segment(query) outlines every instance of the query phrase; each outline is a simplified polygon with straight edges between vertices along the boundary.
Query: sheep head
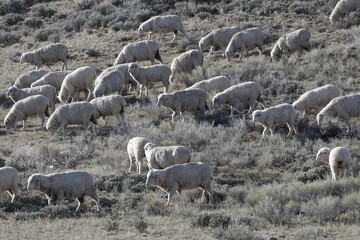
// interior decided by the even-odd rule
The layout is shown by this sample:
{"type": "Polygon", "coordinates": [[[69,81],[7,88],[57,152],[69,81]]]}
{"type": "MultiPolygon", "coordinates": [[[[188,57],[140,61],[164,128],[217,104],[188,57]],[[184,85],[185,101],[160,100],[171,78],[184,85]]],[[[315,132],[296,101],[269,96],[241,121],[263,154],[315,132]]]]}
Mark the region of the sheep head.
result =
{"type": "Polygon", "coordinates": [[[32,63],[33,61],[33,53],[31,52],[25,52],[27,53],[23,53],[20,58],[20,64],[28,63],[32,63]]]}
{"type": "Polygon", "coordinates": [[[13,114],[9,114],[5,117],[4,122],[5,128],[8,130],[14,127],[15,119],[15,115],[13,114]]]}
{"type": "Polygon", "coordinates": [[[147,175],[146,186],[157,186],[159,184],[160,180],[160,176],[158,174],[159,170],[150,170],[147,175]]]}
{"type": "Polygon", "coordinates": [[[330,148],[321,148],[317,153],[315,161],[318,162],[330,163],[329,162],[329,157],[331,150],[330,148]]]}
{"type": "Polygon", "coordinates": [[[163,93],[158,96],[158,100],[157,104],[158,108],[159,106],[163,106],[167,107],[171,105],[172,103],[173,98],[171,94],[163,93]]]}
{"type": "Polygon", "coordinates": [[[144,149],[145,151],[149,151],[153,149],[153,148],[157,146],[153,143],[149,142],[146,144],[145,143],[144,149]]]}
{"type": "Polygon", "coordinates": [[[252,115],[252,119],[253,123],[259,122],[263,122],[262,121],[264,115],[261,110],[257,110],[253,112],[252,115]]]}
{"type": "Polygon", "coordinates": [[[40,190],[40,178],[41,178],[40,174],[34,174],[30,176],[28,180],[27,189],[30,190],[40,190]]]}

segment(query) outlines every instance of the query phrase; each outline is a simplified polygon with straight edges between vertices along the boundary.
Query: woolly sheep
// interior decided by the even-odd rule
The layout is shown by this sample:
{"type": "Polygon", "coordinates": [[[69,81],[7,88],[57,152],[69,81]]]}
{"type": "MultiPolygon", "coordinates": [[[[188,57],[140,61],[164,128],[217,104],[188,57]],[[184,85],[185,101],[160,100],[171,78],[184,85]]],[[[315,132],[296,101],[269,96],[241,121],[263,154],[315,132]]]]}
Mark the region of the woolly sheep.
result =
{"type": "Polygon", "coordinates": [[[265,38],[265,33],[259,28],[254,27],[256,28],[250,28],[248,29],[234,34],[231,39],[225,51],[225,56],[229,62],[231,58],[236,52],[240,52],[240,54],[238,60],[241,60],[242,56],[242,52],[246,51],[246,55],[247,55],[249,51],[257,47],[259,49],[260,55],[262,54],[264,41],[266,37],[265,38]]]}
{"type": "Polygon", "coordinates": [[[129,173],[132,169],[132,165],[134,161],[136,165],[139,173],[140,175],[143,163],[143,159],[145,156],[145,152],[144,147],[150,140],[146,138],[139,137],[135,137],[131,139],[130,139],[127,146],[127,151],[130,161],[129,173]]]}
{"type": "Polygon", "coordinates": [[[271,57],[273,62],[277,61],[281,58],[282,54],[287,54],[299,51],[301,52],[304,49],[308,51],[310,50],[310,46],[309,42],[311,35],[310,31],[306,29],[300,29],[293,32],[281,36],[275,44],[271,52],[271,57]]]}
{"type": "Polygon", "coordinates": [[[109,95],[114,92],[116,91],[120,94],[121,94],[124,86],[124,76],[120,71],[114,70],[113,71],[109,71],[103,72],[96,78],[95,83],[95,87],[93,93],[94,97],[99,97],[109,95]]]}
{"type": "Polygon", "coordinates": [[[117,119],[119,125],[121,122],[121,118],[124,118],[124,112],[126,105],[125,99],[122,96],[118,95],[112,95],[110,96],[106,96],[95,98],[89,102],[95,106],[95,115],[94,115],[96,119],[103,117],[104,120],[106,116],[114,115],[117,119]]]}
{"type": "Polygon", "coordinates": [[[207,93],[200,89],[189,89],[191,90],[176,91],[172,93],[163,93],[158,96],[157,106],[164,106],[169,108],[173,111],[172,118],[172,123],[176,122],[175,121],[175,117],[179,112],[182,117],[182,121],[184,121],[183,112],[192,112],[200,110],[204,110],[207,108],[206,103],[207,97],[207,93]]]}
{"type": "Polygon", "coordinates": [[[171,83],[172,81],[173,83],[176,75],[176,74],[184,72],[187,73],[191,73],[192,70],[199,66],[203,66],[203,54],[201,51],[197,50],[190,50],[185,52],[174,58],[171,64],[171,69],[172,73],[169,79],[171,83]]]}
{"type": "Polygon", "coordinates": [[[20,62],[21,64],[25,63],[34,64],[37,70],[39,68],[43,65],[47,65],[50,70],[49,64],[53,64],[59,62],[59,61],[63,62],[63,65],[61,70],[63,71],[67,69],[67,60],[66,58],[68,54],[68,49],[64,44],[58,43],[54,43],[56,44],[51,44],[33,51],[24,53],[21,55],[20,62]]]}
{"type": "Polygon", "coordinates": [[[59,93],[59,100],[63,103],[68,103],[72,101],[76,101],[77,94],[81,91],[88,91],[88,96],[86,100],[89,101],[91,100],[92,94],[94,87],[94,82],[97,75],[95,69],[89,66],[84,66],[86,67],[81,67],[68,74],[64,79],[59,93]]]}
{"type": "Polygon", "coordinates": [[[136,61],[143,61],[150,60],[152,65],[154,64],[156,58],[159,62],[163,63],[159,52],[159,44],[152,40],[147,40],[145,41],[141,41],[133,43],[130,43],[125,46],[124,47],[119,54],[114,63],[114,65],[125,63],[130,63],[136,61]]]}
{"type": "Polygon", "coordinates": [[[14,86],[18,88],[29,88],[33,82],[37,81],[39,79],[48,73],[48,71],[42,70],[34,70],[20,75],[15,81],[14,86]]]}
{"type": "Polygon", "coordinates": [[[289,137],[293,130],[297,135],[298,131],[297,126],[295,122],[295,109],[292,105],[287,103],[284,103],[279,105],[261,110],[257,110],[253,112],[252,116],[252,120],[255,124],[257,122],[264,126],[264,131],[263,131],[261,140],[263,139],[266,133],[270,130],[272,136],[274,132],[274,127],[278,125],[282,125],[286,124],[288,126],[289,130],[287,137],[289,137]]]}
{"type": "Polygon", "coordinates": [[[191,157],[191,153],[189,149],[183,146],[165,146],[159,147],[149,141],[144,147],[146,159],[150,170],[155,169],[163,169],[172,165],[177,164],[181,164],[190,162],[191,157]]]}
{"type": "Polygon", "coordinates": [[[225,76],[218,76],[209,79],[200,81],[191,86],[185,89],[187,90],[192,89],[196,89],[196,88],[204,90],[205,92],[209,94],[212,93],[218,93],[223,91],[231,86],[231,81],[229,77],[225,76]]]}
{"type": "Polygon", "coordinates": [[[11,199],[11,203],[14,203],[16,199],[19,195],[20,191],[17,185],[18,185],[19,181],[19,176],[18,172],[15,168],[11,167],[1,167],[0,170],[0,201],[2,200],[2,196],[5,191],[10,195],[11,199]]]}
{"type": "MultiPolygon", "coordinates": [[[[102,73],[105,73],[111,71],[119,71],[123,74],[124,78],[124,85],[129,85],[136,86],[138,83],[135,81],[133,79],[129,74],[128,72],[128,68],[131,63],[127,63],[123,64],[118,64],[111,67],[106,68],[102,73]]],[[[95,81],[95,86],[97,83],[97,81],[95,81]]]]}
{"type": "Polygon", "coordinates": [[[146,186],[157,186],[168,194],[167,206],[168,204],[169,206],[171,198],[177,193],[180,194],[182,190],[188,190],[198,188],[202,188],[203,192],[202,197],[207,193],[210,204],[212,201],[212,194],[213,196],[211,185],[211,169],[209,165],[205,163],[201,162],[196,163],[190,163],[182,164],[171,166],[162,170],[150,170],[147,175],[146,186]]]}
{"type": "Polygon", "coordinates": [[[358,0],[340,0],[336,5],[332,12],[330,16],[330,22],[333,23],[334,23],[345,16],[345,15],[349,15],[350,12],[355,11],[358,9],[360,9],[360,1],[358,0]]]}
{"type": "Polygon", "coordinates": [[[161,38],[160,43],[162,43],[163,37],[163,33],[169,33],[173,32],[174,34],[174,38],[173,36],[172,42],[174,42],[178,32],[180,32],[189,40],[190,40],[185,31],[183,27],[182,21],[181,17],[180,17],[176,15],[166,15],[164,16],[156,16],[149,19],[143,23],[139,26],[138,31],[139,35],[143,34],[145,32],[149,32],[148,35],[148,40],[150,40],[151,36],[151,34],[156,33],[161,33],[161,38]]]}
{"type": "Polygon", "coordinates": [[[358,93],[356,94],[352,94],[344,96],[340,96],[333,99],[317,114],[317,121],[319,128],[321,125],[324,117],[337,117],[342,120],[346,122],[345,123],[347,127],[347,132],[351,131],[350,130],[350,121],[349,121],[351,117],[359,117],[360,115],[360,94],[358,93]]]}
{"type": "Polygon", "coordinates": [[[30,190],[36,190],[40,192],[45,194],[48,199],[48,204],[50,205],[54,203],[59,206],[64,199],[72,199],[76,198],[78,203],[76,210],[77,213],[83,204],[85,195],[87,195],[92,198],[95,202],[97,207],[97,212],[101,210],[98,196],[96,192],[95,185],[93,178],[88,172],[82,171],[69,171],[67,172],[54,173],[47,175],[41,174],[39,173],[31,175],[28,180],[27,189],[30,190]]]}
{"type": "Polygon", "coordinates": [[[48,111],[49,102],[46,96],[40,95],[33,95],[35,96],[30,96],[16,102],[12,107],[9,112],[6,116],[4,120],[4,124],[7,130],[11,128],[16,129],[17,127],[17,122],[23,120],[23,130],[25,127],[25,122],[27,118],[33,116],[38,115],[41,120],[41,129],[43,130],[45,120],[45,116],[49,117],[50,115],[48,111]]]}
{"type": "Polygon", "coordinates": [[[350,152],[346,148],[342,147],[336,147],[332,149],[328,148],[322,148],[317,152],[316,159],[317,162],[323,162],[329,164],[332,175],[332,181],[336,181],[338,179],[339,175],[339,171],[341,171],[346,170],[346,174],[350,176],[350,169],[352,162],[352,160],[350,152]]]}
{"type": "Polygon", "coordinates": [[[32,83],[31,86],[32,87],[40,86],[45,85],[50,85],[56,88],[57,91],[60,91],[62,83],[64,79],[71,71],[61,71],[57,72],[51,72],[46,74],[39,79],[32,83]]]}

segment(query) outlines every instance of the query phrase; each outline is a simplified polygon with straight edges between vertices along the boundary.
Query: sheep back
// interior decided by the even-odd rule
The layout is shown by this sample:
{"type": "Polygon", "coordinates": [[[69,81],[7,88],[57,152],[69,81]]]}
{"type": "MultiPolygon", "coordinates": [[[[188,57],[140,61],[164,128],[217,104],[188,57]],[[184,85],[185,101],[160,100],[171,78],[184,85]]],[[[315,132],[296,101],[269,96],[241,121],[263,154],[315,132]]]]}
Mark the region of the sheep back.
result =
{"type": "Polygon", "coordinates": [[[59,91],[60,91],[62,83],[64,79],[71,71],[60,71],[58,72],[51,72],[46,74],[39,79],[32,83],[31,86],[32,87],[40,86],[45,85],[50,85],[56,88],[58,92],[59,91]]]}
{"type": "Polygon", "coordinates": [[[243,31],[243,28],[238,26],[233,26],[231,27],[225,27],[213,30],[213,31],[208,34],[204,37],[200,39],[199,44],[199,50],[203,51],[206,50],[211,47],[220,48],[222,49],[226,47],[230,41],[233,35],[238,32],[243,31]]]}
{"type": "Polygon", "coordinates": [[[114,65],[125,63],[128,63],[136,61],[141,61],[150,60],[152,64],[154,63],[156,59],[162,62],[162,60],[159,53],[159,44],[152,40],[148,40],[144,41],[141,41],[133,43],[130,43],[125,46],[124,47],[119,54],[114,63],[114,65]]]}
{"type": "Polygon", "coordinates": [[[48,73],[48,71],[42,70],[34,70],[20,75],[15,81],[14,86],[18,88],[29,88],[33,82],[37,81],[39,79],[48,73]]]}
{"type": "Polygon", "coordinates": [[[334,23],[339,20],[339,19],[344,17],[344,16],[349,14],[350,12],[355,11],[358,9],[360,9],[360,1],[358,0],[340,0],[336,5],[332,12],[330,16],[330,22],[333,23],[334,23]]]}
{"type": "Polygon", "coordinates": [[[15,168],[11,167],[1,167],[0,170],[0,200],[2,200],[2,196],[3,192],[8,191],[8,192],[11,196],[11,200],[12,204],[14,202],[16,197],[20,194],[20,191],[17,185],[18,185],[19,181],[19,176],[18,172],[15,168]]]}
{"type": "Polygon", "coordinates": [[[168,146],[164,147],[155,147],[147,151],[145,147],[145,153],[149,166],[150,169],[163,169],[167,167],[175,164],[179,164],[186,163],[190,162],[191,156],[190,150],[187,148],[183,146],[168,146]]]}
{"type": "Polygon", "coordinates": [[[125,99],[122,96],[118,95],[109,95],[111,96],[106,96],[95,98],[89,102],[95,106],[95,118],[97,119],[101,117],[105,118],[105,116],[113,115],[117,117],[118,120],[120,120],[120,117],[123,115],[126,105],[125,99]]]}
{"type": "Polygon", "coordinates": [[[218,76],[209,79],[200,81],[191,86],[187,88],[186,89],[186,90],[198,88],[203,90],[209,94],[212,93],[218,93],[223,91],[231,86],[231,79],[226,76],[218,76]]]}
{"type": "Polygon", "coordinates": [[[101,97],[99,96],[109,95],[117,90],[119,94],[121,94],[124,84],[124,75],[120,72],[122,71],[113,70],[111,71],[105,71],[100,74],[96,79],[95,82],[94,93],[95,97],[101,97]]]}

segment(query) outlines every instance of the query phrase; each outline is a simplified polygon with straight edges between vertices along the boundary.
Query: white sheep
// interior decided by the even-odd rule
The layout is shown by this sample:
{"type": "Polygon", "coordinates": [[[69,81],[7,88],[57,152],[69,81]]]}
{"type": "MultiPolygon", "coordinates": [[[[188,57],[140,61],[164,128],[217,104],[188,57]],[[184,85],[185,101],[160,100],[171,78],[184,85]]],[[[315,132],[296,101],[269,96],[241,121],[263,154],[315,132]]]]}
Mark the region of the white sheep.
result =
{"type": "Polygon", "coordinates": [[[298,131],[297,126],[295,122],[295,114],[296,116],[295,108],[291,104],[285,103],[276,106],[267,108],[263,110],[257,110],[252,113],[252,120],[255,124],[257,122],[264,126],[264,132],[263,130],[261,141],[264,138],[266,133],[270,130],[271,135],[274,135],[274,126],[282,125],[286,124],[288,126],[289,130],[287,137],[289,137],[293,130],[297,135],[298,131]]]}
{"type": "Polygon", "coordinates": [[[311,35],[310,31],[306,29],[300,29],[293,32],[281,36],[275,44],[270,54],[273,62],[275,62],[279,60],[283,54],[289,54],[297,51],[302,52],[304,49],[308,51],[310,50],[310,46],[309,42],[311,35]]]}
{"type": "Polygon", "coordinates": [[[95,97],[99,97],[109,95],[114,92],[116,91],[120,94],[122,94],[122,91],[124,87],[124,76],[120,71],[114,70],[112,71],[105,71],[103,72],[96,78],[95,83],[93,94],[95,97]]]}
{"type": "Polygon", "coordinates": [[[47,65],[50,70],[49,64],[53,64],[59,62],[59,61],[63,62],[63,65],[61,70],[63,71],[67,69],[67,60],[66,58],[68,54],[68,49],[64,44],[58,43],[54,43],[56,44],[51,44],[33,51],[24,53],[21,55],[20,62],[21,64],[25,63],[34,64],[37,70],[39,68],[43,65],[47,65]]]}
{"type": "Polygon", "coordinates": [[[121,118],[124,118],[124,113],[126,105],[125,99],[122,96],[118,95],[109,95],[111,96],[106,96],[95,98],[89,102],[95,106],[95,118],[97,119],[101,117],[103,117],[104,120],[106,116],[108,116],[112,115],[115,116],[119,125],[121,122],[121,118]]]}
{"type": "Polygon", "coordinates": [[[18,88],[29,88],[33,82],[37,81],[39,79],[48,73],[48,71],[42,70],[34,70],[20,75],[15,81],[14,86],[18,88]]]}
{"type": "MultiPolygon", "coordinates": [[[[119,64],[106,68],[102,73],[102,74],[110,71],[119,71],[123,74],[124,78],[124,85],[136,86],[138,83],[135,81],[133,79],[129,74],[128,72],[128,68],[131,63],[127,63],[123,64],[119,64]]],[[[95,82],[95,86],[97,84],[96,80],[95,82]]]]}
{"type": "Polygon", "coordinates": [[[137,61],[143,61],[150,60],[151,64],[153,65],[156,58],[162,64],[162,60],[159,51],[159,44],[156,42],[152,40],[147,40],[145,41],[141,41],[133,43],[130,43],[123,47],[123,48],[117,57],[114,63],[114,65],[125,63],[129,63],[137,61]]]}
{"type": "Polygon", "coordinates": [[[248,52],[249,51],[255,49],[256,47],[259,49],[260,55],[262,54],[264,41],[266,37],[265,34],[260,28],[254,27],[255,28],[250,28],[240,32],[234,34],[231,39],[225,51],[225,56],[229,62],[231,60],[230,59],[236,52],[240,52],[238,60],[241,60],[242,56],[242,52],[246,51],[245,52],[247,56],[248,52]]]}
{"type": "Polygon", "coordinates": [[[148,40],[150,40],[151,36],[151,34],[156,33],[161,33],[161,38],[160,43],[162,43],[163,37],[163,33],[169,33],[173,32],[174,34],[174,38],[173,36],[172,42],[174,42],[178,32],[180,32],[189,40],[190,40],[185,31],[183,27],[182,21],[181,17],[180,17],[176,15],[166,15],[162,16],[156,16],[152,17],[146,21],[141,24],[138,29],[138,34],[140,35],[144,33],[145,32],[149,32],[148,35],[148,40]]]}
{"type": "Polygon", "coordinates": [[[336,117],[344,121],[347,127],[347,132],[351,131],[350,130],[350,118],[355,117],[360,117],[360,94],[358,93],[356,94],[352,94],[344,96],[340,96],[333,99],[317,114],[317,121],[319,128],[321,125],[324,117],[336,117]]]}
{"type": "Polygon", "coordinates": [[[349,15],[350,12],[360,9],[360,1],[358,0],[340,0],[336,5],[332,12],[330,16],[330,22],[333,23],[334,23],[345,16],[345,15],[349,15]]]}
{"type": "Polygon", "coordinates": [[[341,171],[346,170],[346,174],[350,176],[350,169],[352,162],[352,160],[350,152],[346,148],[342,147],[336,147],[332,149],[328,148],[322,148],[317,152],[316,159],[317,162],[323,162],[329,164],[332,175],[332,181],[336,181],[338,179],[339,175],[339,171],[341,171]]]}
{"type": "Polygon", "coordinates": [[[132,169],[132,165],[134,161],[136,165],[139,173],[140,175],[143,163],[143,159],[145,156],[145,152],[144,147],[150,140],[146,138],[139,137],[135,137],[131,139],[130,139],[127,146],[127,151],[130,161],[129,173],[132,169]]]}
{"type": "Polygon", "coordinates": [[[233,35],[236,33],[245,30],[241,27],[237,26],[233,26],[231,27],[225,27],[214,30],[208,34],[204,37],[200,39],[199,44],[199,50],[204,51],[210,48],[208,55],[210,55],[215,48],[220,48],[222,52],[223,50],[224,52],[233,35]]]}
{"type": "Polygon", "coordinates": [[[45,85],[50,85],[55,87],[57,91],[60,91],[62,83],[64,79],[71,71],[61,71],[57,72],[51,72],[46,74],[39,79],[32,83],[31,86],[32,87],[40,86],[45,85]]]}
{"type": "Polygon", "coordinates": [[[197,89],[196,88],[204,90],[207,94],[215,93],[215,94],[223,91],[231,86],[231,81],[229,77],[225,76],[218,76],[205,80],[200,81],[189,87],[184,90],[195,89],[197,89]]]}
{"type": "Polygon", "coordinates": [[[54,203],[59,206],[64,199],[72,199],[76,198],[78,203],[76,210],[77,213],[83,204],[85,195],[87,195],[95,201],[97,208],[98,213],[101,209],[100,207],[99,198],[96,192],[95,184],[92,176],[88,172],[82,171],[69,171],[67,172],[63,172],[50,174],[46,175],[38,173],[30,176],[28,180],[27,189],[30,190],[36,190],[40,192],[45,194],[48,199],[48,204],[50,205],[54,203]]]}
{"type": "Polygon", "coordinates": [[[198,188],[202,188],[203,192],[202,197],[207,193],[210,204],[211,203],[213,194],[211,186],[211,169],[209,165],[200,161],[195,163],[190,163],[182,164],[171,166],[162,170],[150,170],[147,175],[146,186],[157,186],[168,194],[167,206],[168,204],[169,206],[171,198],[176,194],[180,194],[183,190],[188,190],[198,188]]]}
{"type": "Polygon", "coordinates": [[[66,76],[63,81],[59,94],[59,100],[63,103],[68,103],[72,101],[77,101],[76,97],[80,91],[88,91],[87,101],[91,101],[92,94],[94,87],[94,82],[97,76],[96,72],[94,68],[89,66],[84,66],[86,67],[81,67],[73,71],[66,76]]]}
{"type": "Polygon", "coordinates": [[[8,192],[11,198],[11,203],[14,203],[16,199],[19,195],[20,191],[17,185],[18,185],[19,181],[19,176],[18,172],[15,168],[11,167],[1,167],[0,170],[0,202],[2,199],[3,192],[8,192]]]}
{"type": "Polygon", "coordinates": [[[184,122],[183,112],[193,112],[201,110],[205,110],[207,108],[206,103],[207,97],[207,93],[200,89],[191,89],[189,90],[177,91],[170,93],[163,93],[158,96],[157,106],[164,106],[169,108],[173,111],[172,118],[172,123],[176,122],[175,121],[175,117],[179,112],[182,117],[182,121],[184,122]]]}
{"type": "Polygon", "coordinates": [[[176,74],[181,73],[191,73],[192,70],[199,66],[203,66],[203,57],[204,57],[202,52],[198,50],[190,50],[185,52],[174,58],[171,64],[171,69],[172,73],[169,79],[171,83],[172,81],[173,83],[176,75],[176,74]]]}
{"type": "Polygon", "coordinates": [[[48,109],[49,107],[49,102],[46,96],[40,95],[33,95],[35,96],[30,96],[16,102],[12,107],[9,112],[6,116],[4,120],[4,124],[7,130],[12,128],[15,129],[17,128],[17,122],[23,120],[23,130],[25,127],[25,122],[27,118],[36,115],[40,117],[41,123],[40,125],[42,130],[43,130],[45,120],[45,116],[48,117],[50,116],[48,109]]]}

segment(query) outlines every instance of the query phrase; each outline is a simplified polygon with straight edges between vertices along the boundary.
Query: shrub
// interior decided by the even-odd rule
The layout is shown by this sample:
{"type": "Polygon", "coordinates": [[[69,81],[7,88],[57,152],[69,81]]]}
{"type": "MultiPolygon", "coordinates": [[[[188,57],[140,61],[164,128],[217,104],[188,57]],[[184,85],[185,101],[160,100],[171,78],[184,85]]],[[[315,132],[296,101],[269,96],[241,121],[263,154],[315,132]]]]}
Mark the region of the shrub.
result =
{"type": "Polygon", "coordinates": [[[48,28],[50,29],[43,29],[39,30],[36,32],[35,33],[34,37],[35,41],[44,42],[42,41],[47,41],[49,40],[49,36],[53,34],[58,34],[56,33],[60,31],[57,29],[52,29],[48,28]]]}
{"type": "Polygon", "coordinates": [[[98,0],[81,0],[81,1],[77,3],[76,9],[79,11],[80,10],[85,10],[93,8],[95,5],[99,4],[100,1],[98,0]]]}
{"type": "Polygon", "coordinates": [[[136,219],[132,222],[132,223],[136,230],[140,232],[141,233],[145,232],[148,226],[148,224],[142,219],[144,218],[138,218],[136,219]]]}
{"type": "Polygon", "coordinates": [[[7,14],[5,18],[5,23],[10,26],[18,24],[20,22],[24,21],[24,17],[23,19],[22,15],[18,14],[7,14]]]}
{"type": "Polygon", "coordinates": [[[192,220],[192,225],[198,227],[209,227],[216,228],[218,227],[225,228],[227,229],[230,223],[231,219],[231,217],[229,216],[225,216],[221,214],[215,213],[206,213],[198,216],[195,216],[192,220]]]}
{"type": "Polygon", "coordinates": [[[18,42],[20,42],[19,41],[21,37],[17,32],[8,32],[1,30],[0,31],[0,46],[3,47],[9,46],[18,42]]]}
{"type": "Polygon", "coordinates": [[[32,28],[39,28],[43,25],[43,21],[41,19],[37,18],[30,18],[32,19],[27,19],[24,21],[24,25],[32,28]]]}
{"type": "Polygon", "coordinates": [[[250,230],[245,227],[241,226],[235,226],[237,227],[233,227],[226,229],[217,229],[214,234],[215,238],[223,240],[257,240],[256,236],[250,230]]]}
{"type": "Polygon", "coordinates": [[[341,199],[338,197],[326,196],[328,197],[321,198],[318,200],[312,200],[304,204],[303,205],[301,209],[305,214],[307,216],[314,221],[318,222],[319,223],[323,223],[331,221],[333,221],[340,215],[347,210],[342,206],[341,199]]]}
{"type": "Polygon", "coordinates": [[[200,18],[202,20],[206,19],[210,19],[212,15],[210,13],[206,12],[200,12],[197,14],[195,15],[200,18]]]}
{"type": "Polygon", "coordinates": [[[50,34],[48,37],[48,41],[53,42],[51,43],[56,43],[60,42],[61,38],[61,36],[57,33],[52,33],[54,34],[50,34]]]}
{"type": "Polygon", "coordinates": [[[109,220],[105,222],[103,229],[104,229],[109,232],[110,231],[117,231],[119,227],[119,223],[117,221],[113,220],[109,220]]]}
{"type": "Polygon", "coordinates": [[[122,6],[123,4],[123,0],[110,0],[110,3],[115,6],[118,7],[122,6]]]}
{"type": "Polygon", "coordinates": [[[310,3],[300,2],[296,2],[298,1],[294,2],[290,5],[289,9],[293,12],[294,12],[298,14],[310,14],[310,9],[309,11],[308,4],[310,3]]]}
{"type": "Polygon", "coordinates": [[[56,13],[56,10],[55,10],[51,8],[47,8],[43,6],[40,6],[35,8],[31,11],[33,11],[33,15],[37,17],[50,18],[56,13]]]}
{"type": "Polygon", "coordinates": [[[145,206],[145,210],[148,215],[160,216],[164,216],[169,214],[168,210],[165,205],[165,201],[160,199],[151,199],[149,202],[148,200],[145,206]]]}
{"type": "Polygon", "coordinates": [[[2,0],[0,3],[0,16],[3,16],[10,13],[20,13],[24,11],[24,8],[23,1],[19,0],[2,0]]]}

